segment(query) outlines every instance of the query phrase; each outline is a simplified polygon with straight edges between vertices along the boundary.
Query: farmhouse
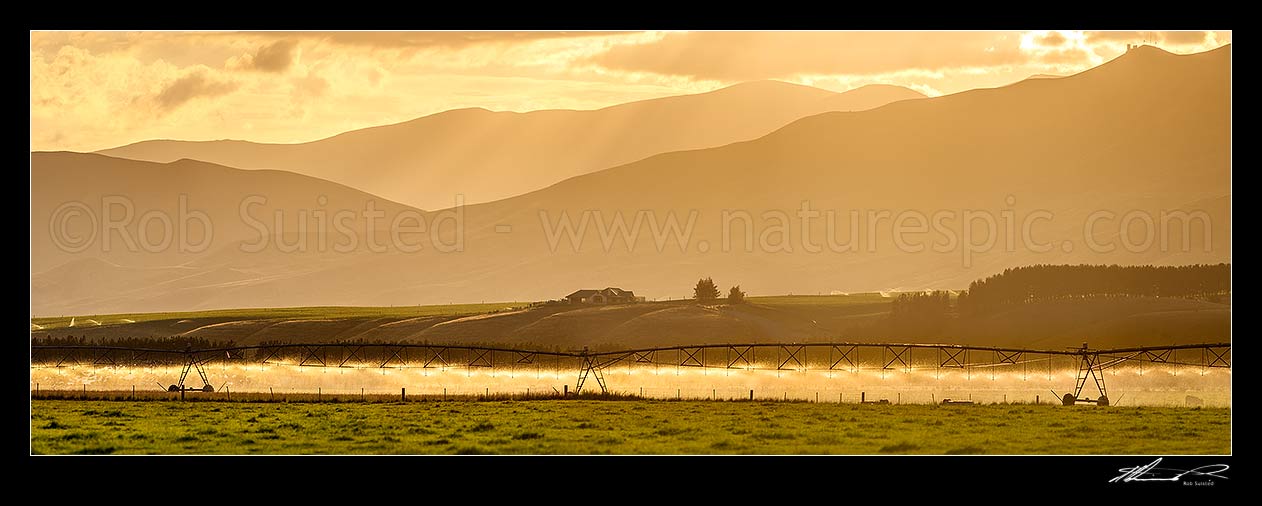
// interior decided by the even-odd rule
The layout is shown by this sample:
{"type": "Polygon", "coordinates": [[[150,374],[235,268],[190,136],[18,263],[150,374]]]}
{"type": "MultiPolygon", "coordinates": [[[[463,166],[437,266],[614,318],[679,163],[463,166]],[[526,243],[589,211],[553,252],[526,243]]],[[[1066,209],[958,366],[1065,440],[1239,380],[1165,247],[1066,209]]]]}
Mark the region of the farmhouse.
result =
{"type": "Polygon", "coordinates": [[[640,297],[636,297],[632,291],[624,290],[612,287],[608,287],[600,290],[588,289],[579,290],[565,297],[568,302],[574,304],[611,304],[637,302],[644,299],[640,297]]]}

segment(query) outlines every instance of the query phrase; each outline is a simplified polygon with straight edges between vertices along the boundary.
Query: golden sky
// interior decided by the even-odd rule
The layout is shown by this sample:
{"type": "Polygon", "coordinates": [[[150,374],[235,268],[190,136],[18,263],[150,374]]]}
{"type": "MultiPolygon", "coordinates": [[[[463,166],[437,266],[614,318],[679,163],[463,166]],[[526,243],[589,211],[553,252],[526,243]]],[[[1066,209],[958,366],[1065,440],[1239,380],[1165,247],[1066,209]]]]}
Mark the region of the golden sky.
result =
{"type": "Polygon", "coordinates": [[[1122,54],[1127,43],[1148,43],[1176,53],[1200,52],[1231,42],[1231,31],[1163,32],[636,32],[31,32],[31,150],[93,151],[148,139],[242,139],[265,142],[304,142],[358,128],[398,122],[449,109],[480,106],[491,110],[592,109],[635,100],[706,91],[744,81],[774,79],[839,91],[876,83],[906,86],[931,96],[1007,84],[1038,74],[1069,74],[1097,65],[1122,54]]]}

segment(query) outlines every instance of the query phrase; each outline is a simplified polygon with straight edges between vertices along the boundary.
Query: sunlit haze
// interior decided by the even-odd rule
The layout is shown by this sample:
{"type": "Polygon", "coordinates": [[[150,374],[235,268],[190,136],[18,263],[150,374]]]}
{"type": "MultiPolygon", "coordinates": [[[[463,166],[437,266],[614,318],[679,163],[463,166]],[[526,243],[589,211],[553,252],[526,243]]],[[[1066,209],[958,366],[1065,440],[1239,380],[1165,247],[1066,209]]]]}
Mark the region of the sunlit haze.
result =
{"type": "Polygon", "coordinates": [[[1034,76],[1072,74],[1123,54],[1126,44],[1148,43],[1175,53],[1200,52],[1231,42],[1231,32],[1112,32],[1042,31],[1034,32],[658,32],[629,33],[581,32],[490,32],[478,33],[304,32],[234,33],[196,32],[31,32],[30,61],[31,150],[95,151],[149,139],[211,140],[232,139],[285,143],[311,141],[354,129],[398,122],[451,109],[473,107],[519,112],[546,109],[593,109],[643,99],[708,91],[741,82],[772,79],[843,92],[867,84],[898,84],[931,96],[1004,85],[1034,76]]]}

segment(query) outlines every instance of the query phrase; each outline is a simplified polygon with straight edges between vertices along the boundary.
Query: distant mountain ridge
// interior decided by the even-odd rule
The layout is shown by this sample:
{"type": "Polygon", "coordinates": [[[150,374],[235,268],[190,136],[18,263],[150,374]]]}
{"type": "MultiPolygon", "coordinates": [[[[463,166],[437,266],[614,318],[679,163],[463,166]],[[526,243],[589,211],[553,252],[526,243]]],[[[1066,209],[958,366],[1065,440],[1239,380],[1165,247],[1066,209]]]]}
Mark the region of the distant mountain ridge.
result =
{"type": "Polygon", "coordinates": [[[315,141],[296,144],[268,144],[234,140],[212,141],[151,140],[97,152],[104,155],[148,161],[167,162],[188,158],[245,169],[279,169],[322,178],[420,208],[435,209],[451,207],[460,193],[467,204],[498,200],[545,187],[564,179],[634,161],[663,152],[711,147],[760,137],[794,120],[821,112],[866,110],[901,100],[924,98],[922,94],[906,88],[876,84],[841,93],[776,81],[755,81],[700,94],[676,96],[627,103],[594,110],[544,110],[521,113],[495,112],[479,108],[451,110],[400,123],[356,130],[315,141]]]}

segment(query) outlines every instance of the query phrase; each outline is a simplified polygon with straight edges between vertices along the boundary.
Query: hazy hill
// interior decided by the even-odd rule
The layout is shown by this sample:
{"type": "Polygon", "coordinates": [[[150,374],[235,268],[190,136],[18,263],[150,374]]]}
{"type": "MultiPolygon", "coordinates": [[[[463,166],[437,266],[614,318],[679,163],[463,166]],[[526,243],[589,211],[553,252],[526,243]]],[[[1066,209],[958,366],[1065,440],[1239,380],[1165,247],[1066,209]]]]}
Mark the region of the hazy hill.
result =
{"type": "Polygon", "coordinates": [[[240,170],[188,159],[165,164],[121,159],[94,154],[56,152],[31,154],[31,274],[32,306],[38,308],[90,307],[103,305],[103,298],[120,302],[135,296],[159,305],[169,302],[181,306],[201,299],[189,292],[214,292],[222,288],[264,282],[277,276],[276,266],[290,274],[324,267],[319,258],[330,254],[338,244],[346,244],[353,235],[359,242],[352,251],[366,248],[367,220],[345,220],[343,232],[329,224],[321,234],[313,213],[320,210],[331,217],[338,211],[361,213],[371,205],[382,213],[381,227],[387,227],[390,220],[411,208],[335,183],[288,172],[269,170],[240,170]],[[84,251],[66,251],[55,240],[49,224],[55,224],[64,245],[91,238],[92,242],[84,251]],[[270,235],[264,248],[242,248],[261,243],[260,226],[284,239],[284,246],[270,235]],[[304,215],[309,218],[305,229],[298,225],[304,215]],[[204,216],[210,224],[209,230],[197,216],[204,216]]]}
{"type": "MultiPolygon", "coordinates": [[[[512,224],[513,234],[487,237],[488,251],[511,251],[510,266],[496,282],[509,293],[519,286],[543,297],[590,279],[655,295],[684,296],[698,275],[713,275],[721,284],[738,283],[758,293],[807,293],[929,287],[956,288],[1009,266],[1037,263],[1144,263],[1173,264],[1229,260],[1230,218],[1230,48],[1181,57],[1152,48],[1137,50],[1093,70],[1060,79],[1032,80],[1005,87],[893,104],[871,111],[812,115],[760,139],[711,149],[663,154],[635,163],[567,180],[544,190],[470,209],[469,216],[486,216],[486,222],[512,224]],[[1053,219],[1035,222],[1030,236],[1037,243],[1054,245],[1048,252],[1032,252],[1019,241],[1010,253],[1002,237],[987,251],[963,260],[959,245],[947,252],[902,250],[890,239],[891,218],[905,210],[955,213],[947,223],[964,240],[960,223],[965,211],[987,211],[996,222],[996,233],[1004,234],[1003,211],[1013,211],[1019,235],[1023,218],[1036,210],[1051,211],[1053,219]],[[577,226],[583,212],[601,211],[606,223],[620,210],[629,224],[639,210],[653,211],[659,224],[673,211],[682,225],[694,210],[697,217],[686,253],[669,240],[659,253],[646,226],[633,255],[617,240],[607,253],[597,233],[589,231],[581,249],[563,247],[549,255],[541,211],[555,224],[566,211],[577,226]],[[814,209],[836,211],[835,234],[842,243],[850,237],[849,213],[889,212],[870,246],[867,227],[861,222],[856,251],[811,253],[803,246],[797,211],[804,200],[814,209]],[[1137,209],[1159,223],[1160,211],[1204,212],[1213,227],[1208,242],[1194,229],[1184,252],[1180,227],[1170,226],[1168,248],[1157,242],[1130,252],[1116,237],[1122,217],[1137,209]],[[729,228],[730,252],[723,252],[723,210],[747,211],[754,221],[754,252],[743,252],[747,235],[741,225],[729,228]],[[1090,251],[1083,230],[1088,218],[1103,211],[1114,218],[1096,222],[1091,239],[1113,243],[1112,252],[1090,251]],[[759,246],[761,238],[776,246],[778,219],[762,218],[768,210],[784,216],[792,252],[759,246]]],[[[814,242],[822,244],[827,236],[821,216],[810,230],[814,242]]],[[[942,236],[929,233],[910,236],[924,241],[942,236]]],[[[1143,246],[1143,233],[1131,242],[1143,246]]]]}
{"type": "MultiPolygon", "coordinates": [[[[1144,47],[1087,72],[1058,79],[1034,79],[999,88],[890,104],[870,111],[813,115],[755,140],[713,148],[668,153],[566,180],[536,192],[464,209],[464,251],[453,254],[438,251],[296,255],[275,251],[243,256],[230,244],[183,264],[216,281],[173,288],[122,272],[98,278],[131,282],[84,287],[73,302],[33,296],[34,315],[281,305],[385,305],[558,298],[579,288],[618,286],[652,298],[686,296],[697,277],[713,276],[723,290],[738,282],[751,294],[856,292],[905,288],[958,288],[1007,267],[1040,263],[1216,263],[1230,260],[1230,45],[1210,52],[1182,57],[1144,47]],[[1159,241],[1132,251],[1117,242],[1120,218],[1137,209],[1157,221],[1159,211],[1203,212],[1212,225],[1208,241],[1194,227],[1186,251],[1176,226],[1164,248],[1159,241]],[[812,252],[804,246],[798,210],[804,200],[816,211],[834,211],[834,240],[849,242],[851,210],[866,221],[869,212],[886,212],[871,243],[866,225],[860,224],[856,250],[812,252]],[[893,217],[906,210],[949,213],[945,225],[958,236],[948,252],[901,248],[890,238],[893,217]],[[960,243],[984,244],[985,223],[962,227],[963,212],[989,213],[999,234],[1005,233],[1004,213],[1012,212],[1019,233],[1022,219],[1036,209],[1052,216],[1031,226],[1032,239],[1052,249],[1035,253],[1018,240],[1010,252],[1003,236],[966,258],[960,243]],[[595,221],[611,222],[619,212],[630,226],[640,212],[646,213],[632,248],[614,231],[605,249],[595,221]],[[578,247],[561,232],[554,251],[544,221],[555,227],[565,212],[577,230],[585,214],[590,222],[578,247]],[[658,248],[649,221],[661,226],[672,212],[682,227],[696,216],[682,247],[669,233],[658,248]],[[1090,251],[1083,223],[1102,212],[1113,217],[1097,223],[1089,237],[1113,244],[1111,252],[1090,251]],[[749,213],[753,234],[745,234],[743,221],[724,227],[723,211],[749,213]],[[251,280],[231,280],[238,270],[255,274],[251,280]],[[752,251],[745,251],[745,238],[753,238],[752,251]]],[[[33,183],[33,199],[46,202],[42,185],[73,186],[84,196],[128,188],[85,185],[54,170],[61,154],[35,158],[32,173],[49,172],[48,181],[33,183]]],[[[190,183],[153,173],[148,179],[165,201],[174,202],[190,183]]],[[[32,286],[67,286],[67,271],[33,269],[32,286]]],[[[116,265],[171,267],[166,258],[134,255],[112,260],[116,265]]],[[[318,189],[286,188],[296,207],[315,200],[318,189]]],[[[39,262],[54,267],[86,256],[51,251],[39,262]]],[[[828,238],[823,215],[810,226],[811,242],[822,246],[828,238]]],[[[223,185],[223,198],[243,198],[250,185],[223,185]]],[[[945,238],[932,230],[909,237],[942,245],[945,238]]],[[[47,222],[32,217],[32,242],[47,231],[47,222]]],[[[113,266],[75,265],[73,277],[113,266]]],[[[101,158],[77,158],[90,173],[101,158]]],[[[144,162],[112,161],[120,167],[144,162]]]]}
{"type": "Polygon", "coordinates": [[[546,110],[523,113],[468,109],[447,111],[402,123],[347,132],[333,137],[301,144],[266,144],[232,140],[197,142],[162,140],[146,141],[99,152],[111,156],[161,162],[190,158],[241,168],[281,169],[330,180],[424,209],[450,208],[459,192],[469,204],[496,200],[535,190],[570,177],[638,160],[657,153],[716,146],[759,137],[802,117],[828,111],[859,111],[906,99],[924,98],[920,93],[898,86],[872,85],[842,93],[775,81],[761,81],[741,84],[707,93],[640,101],[594,110],[546,110]]]}

